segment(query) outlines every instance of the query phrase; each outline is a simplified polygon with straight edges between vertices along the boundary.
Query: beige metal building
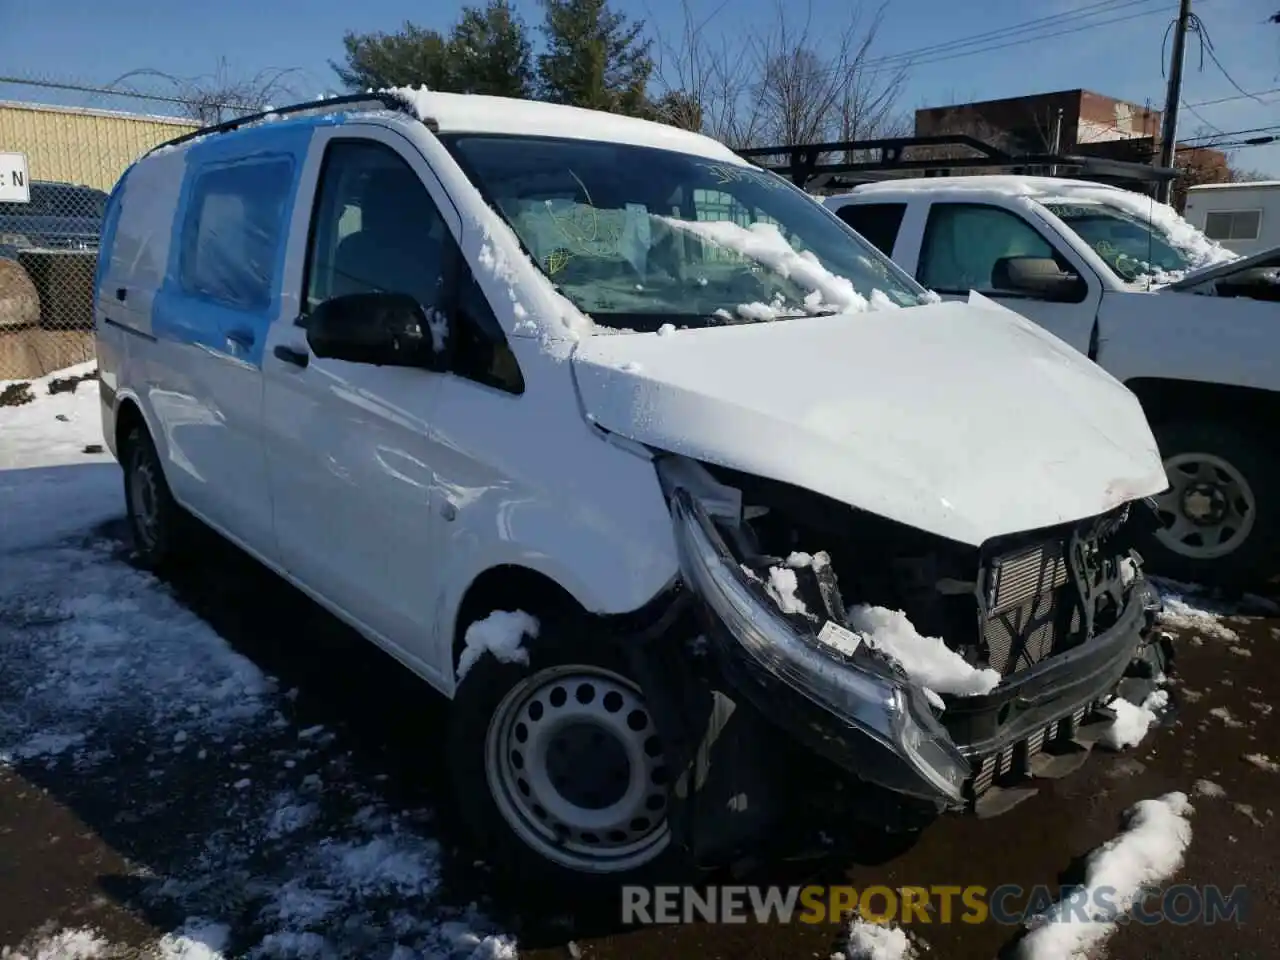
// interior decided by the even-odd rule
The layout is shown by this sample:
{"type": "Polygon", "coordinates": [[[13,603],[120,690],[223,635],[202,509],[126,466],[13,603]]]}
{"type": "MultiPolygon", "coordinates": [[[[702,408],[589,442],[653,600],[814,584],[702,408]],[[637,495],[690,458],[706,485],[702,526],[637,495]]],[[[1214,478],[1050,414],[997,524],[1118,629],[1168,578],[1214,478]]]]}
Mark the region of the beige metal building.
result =
{"type": "MultiPolygon", "coordinates": [[[[5,204],[0,217],[0,381],[38,377],[93,357],[92,284],[97,257],[96,244],[81,236],[71,245],[39,231],[101,229],[71,197],[84,195],[65,190],[53,200],[37,201],[34,192],[29,209],[32,218],[45,217],[50,227],[25,227],[17,204],[5,204]],[[58,217],[80,217],[78,226],[58,228],[58,217]]],[[[54,181],[110,191],[130,164],[151,147],[197,128],[186,120],[92,109],[0,101],[0,151],[26,154],[29,182],[54,181]]]]}
{"type": "Polygon", "coordinates": [[[26,153],[28,161],[28,175],[33,180],[61,181],[90,186],[109,191],[130,163],[151,147],[197,128],[196,124],[180,119],[84,108],[75,108],[0,100],[0,150],[26,153]]]}

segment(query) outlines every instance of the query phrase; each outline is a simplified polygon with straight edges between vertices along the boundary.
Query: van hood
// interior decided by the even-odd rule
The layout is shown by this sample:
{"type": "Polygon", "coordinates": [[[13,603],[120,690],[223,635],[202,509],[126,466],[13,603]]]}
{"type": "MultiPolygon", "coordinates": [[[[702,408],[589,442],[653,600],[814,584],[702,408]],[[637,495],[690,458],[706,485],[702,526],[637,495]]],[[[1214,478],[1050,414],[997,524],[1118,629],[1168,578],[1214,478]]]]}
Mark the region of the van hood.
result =
{"type": "Polygon", "coordinates": [[[794,485],[942,537],[977,546],[992,537],[1081,519],[1162,490],[1168,485],[1155,442],[1135,395],[1083,356],[1021,317],[993,304],[973,301],[651,334],[594,335],[579,342],[571,359],[586,415],[604,429],[654,448],[794,485]]]}

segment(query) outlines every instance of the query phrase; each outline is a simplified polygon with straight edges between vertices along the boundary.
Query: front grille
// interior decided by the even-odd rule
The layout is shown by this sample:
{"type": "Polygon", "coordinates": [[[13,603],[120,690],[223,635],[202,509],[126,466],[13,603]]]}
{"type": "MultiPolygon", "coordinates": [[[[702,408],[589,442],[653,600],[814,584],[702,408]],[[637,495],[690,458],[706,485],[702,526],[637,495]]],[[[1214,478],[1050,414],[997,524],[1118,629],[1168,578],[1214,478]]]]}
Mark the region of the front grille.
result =
{"type": "Polygon", "coordinates": [[[1052,655],[1056,649],[1062,622],[1061,607],[1068,575],[1067,563],[1061,542],[1042,543],[998,558],[991,564],[987,594],[987,616],[982,629],[988,659],[992,668],[1005,675],[1024,669],[1052,655]]]}
{"type": "Polygon", "coordinates": [[[989,755],[983,758],[969,787],[971,799],[975,799],[987,791],[997,779],[1009,777],[1018,778],[1027,776],[1030,771],[1030,761],[1050,744],[1068,742],[1074,737],[1088,711],[1089,707],[1080,707],[1071,715],[1055,721],[1036,731],[1026,739],[1012,744],[999,753],[989,755]]]}

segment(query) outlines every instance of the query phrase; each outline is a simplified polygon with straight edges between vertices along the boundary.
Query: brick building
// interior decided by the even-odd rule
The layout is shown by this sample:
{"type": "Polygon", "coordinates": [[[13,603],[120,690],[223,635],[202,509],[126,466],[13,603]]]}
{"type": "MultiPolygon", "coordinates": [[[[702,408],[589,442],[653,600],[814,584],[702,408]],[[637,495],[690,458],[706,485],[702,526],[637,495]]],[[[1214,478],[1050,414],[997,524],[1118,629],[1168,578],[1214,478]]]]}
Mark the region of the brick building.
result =
{"type": "MultiPolygon", "coordinates": [[[[1150,164],[1158,150],[1163,113],[1147,104],[1138,104],[1079,89],[920,109],[915,114],[916,136],[965,133],[1015,154],[1052,153],[1089,155],[1150,164]]],[[[1176,163],[1195,183],[1227,181],[1229,160],[1223,152],[1209,148],[1179,147],[1176,163]]]]}

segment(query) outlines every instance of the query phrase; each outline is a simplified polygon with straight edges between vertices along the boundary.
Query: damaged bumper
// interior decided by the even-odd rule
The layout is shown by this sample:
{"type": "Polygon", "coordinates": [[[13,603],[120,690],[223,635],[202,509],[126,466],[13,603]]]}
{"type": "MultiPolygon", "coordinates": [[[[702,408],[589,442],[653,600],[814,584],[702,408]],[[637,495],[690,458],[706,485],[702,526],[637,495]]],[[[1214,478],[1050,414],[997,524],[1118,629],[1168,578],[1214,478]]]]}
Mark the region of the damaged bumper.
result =
{"type": "Polygon", "coordinates": [[[941,717],[936,715],[920,686],[910,681],[898,666],[864,644],[854,648],[826,643],[817,624],[782,612],[750,571],[741,565],[697,498],[680,488],[672,495],[672,510],[684,577],[702,603],[713,650],[726,680],[759,710],[810,748],[856,776],[896,793],[928,802],[940,810],[968,808],[999,774],[1051,746],[1055,738],[1065,741],[1076,735],[1081,720],[1110,696],[1141,654],[1159,602],[1153,588],[1141,581],[1130,592],[1123,612],[1114,625],[1085,644],[1008,678],[985,697],[948,697],[941,717]]]}

